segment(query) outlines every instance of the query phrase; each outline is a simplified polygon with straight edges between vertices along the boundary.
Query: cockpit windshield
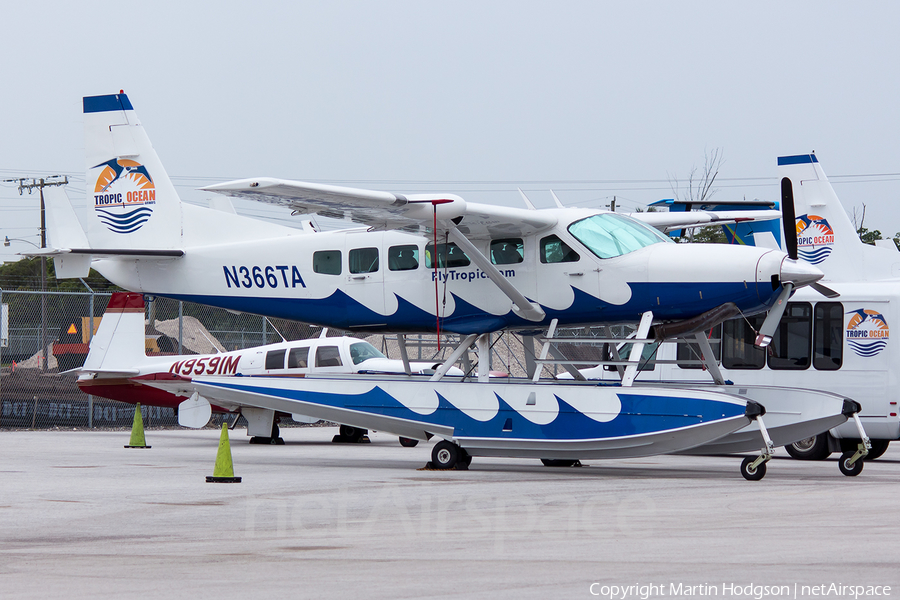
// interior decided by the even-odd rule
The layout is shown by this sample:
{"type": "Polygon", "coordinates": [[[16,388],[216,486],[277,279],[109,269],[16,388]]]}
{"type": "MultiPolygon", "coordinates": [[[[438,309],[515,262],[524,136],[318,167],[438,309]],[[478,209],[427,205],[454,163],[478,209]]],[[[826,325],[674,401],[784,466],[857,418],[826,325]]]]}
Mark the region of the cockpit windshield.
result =
{"type": "Polygon", "coordinates": [[[602,213],[575,222],[568,226],[568,230],[575,238],[600,258],[611,258],[629,253],[644,247],[658,243],[673,242],[669,238],[654,228],[634,219],[610,213],[602,213]]]}
{"type": "Polygon", "coordinates": [[[359,364],[364,361],[373,358],[385,358],[385,355],[383,354],[370,344],[366,342],[352,343],[349,348],[352,361],[354,365],[359,364]]]}

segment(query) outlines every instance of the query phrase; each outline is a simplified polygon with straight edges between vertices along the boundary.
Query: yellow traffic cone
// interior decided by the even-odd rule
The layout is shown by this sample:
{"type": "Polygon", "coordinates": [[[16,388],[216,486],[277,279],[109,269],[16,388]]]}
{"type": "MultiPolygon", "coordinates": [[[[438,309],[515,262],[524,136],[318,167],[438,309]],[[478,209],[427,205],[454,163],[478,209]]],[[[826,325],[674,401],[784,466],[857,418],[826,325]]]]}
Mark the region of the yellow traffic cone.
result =
{"type": "Polygon", "coordinates": [[[136,403],[132,431],[129,445],[123,446],[126,448],[151,448],[151,446],[146,445],[146,443],[143,426],[140,403],[136,403]]]}
{"type": "Polygon", "coordinates": [[[206,482],[231,483],[240,483],[243,478],[234,476],[233,464],[229,440],[227,423],[223,422],[213,476],[206,476],[206,482]]]}

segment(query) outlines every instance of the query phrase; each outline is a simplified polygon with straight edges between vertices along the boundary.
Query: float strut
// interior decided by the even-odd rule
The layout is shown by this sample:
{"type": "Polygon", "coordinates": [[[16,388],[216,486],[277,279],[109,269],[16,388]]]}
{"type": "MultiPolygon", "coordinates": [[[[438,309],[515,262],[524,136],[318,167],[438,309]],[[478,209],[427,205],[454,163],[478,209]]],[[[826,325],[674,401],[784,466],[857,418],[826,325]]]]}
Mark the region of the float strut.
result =
{"type": "Polygon", "coordinates": [[[852,417],[855,422],[860,435],[861,443],[858,444],[858,449],[850,458],[847,462],[847,466],[852,466],[856,461],[861,459],[867,455],[872,446],[871,442],[864,429],[857,412],[853,412],[852,417]]]}
{"type": "Polygon", "coordinates": [[[765,444],[765,448],[761,449],[760,455],[755,460],[751,462],[748,468],[750,470],[754,470],[760,465],[769,461],[774,456],[775,447],[767,431],[767,429],[763,421],[762,414],[755,415],[755,417],[765,444]]]}

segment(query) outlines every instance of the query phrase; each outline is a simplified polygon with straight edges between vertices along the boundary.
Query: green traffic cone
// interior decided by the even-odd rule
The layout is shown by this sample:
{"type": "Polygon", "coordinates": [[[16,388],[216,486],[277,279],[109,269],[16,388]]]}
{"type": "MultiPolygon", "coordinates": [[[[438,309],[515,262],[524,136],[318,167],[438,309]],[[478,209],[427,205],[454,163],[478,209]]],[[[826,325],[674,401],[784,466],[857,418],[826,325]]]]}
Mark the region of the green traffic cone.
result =
{"type": "Polygon", "coordinates": [[[206,482],[231,483],[240,483],[243,478],[234,476],[233,464],[228,433],[228,424],[223,422],[213,476],[206,476],[206,482]]]}
{"type": "Polygon", "coordinates": [[[126,448],[151,448],[151,446],[146,445],[142,419],[140,403],[136,403],[132,430],[129,444],[124,446],[126,448]]]}

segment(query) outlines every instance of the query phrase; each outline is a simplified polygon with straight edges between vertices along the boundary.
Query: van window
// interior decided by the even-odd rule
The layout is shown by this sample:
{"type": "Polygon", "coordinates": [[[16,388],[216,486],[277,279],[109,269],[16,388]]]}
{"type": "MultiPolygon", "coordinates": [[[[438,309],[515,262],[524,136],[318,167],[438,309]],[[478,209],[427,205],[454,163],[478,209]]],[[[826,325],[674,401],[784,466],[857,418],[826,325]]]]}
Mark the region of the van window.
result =
{"type": "Polygon", "coordinates": [[[342,363],[338,346],[319,346],[316,351],[316,367],[338,367],[342,366],[342,363]]]}
{"type": "Polygon", "coordinates": [[[839,370],[842,365],[842,356],[844,331],[843,322],[843,307],[841,303],[833,302],[820,302],[815,305],[813,367],[819,370],[839,370]]]}
{"type": "Polygon", "coordinates": [[[577,262],[581,257],[556,235],[551,235],[540,240],[540,261],[546,264],[570,262],[577,262]]]}
{"type": "Polygon", "coordinates": [[[350,273],[352,274],[377,272],[379,268],[379,254],[377,248],[360,248],[358,249],[351,249],[348,256],[350,273]]]}
{"type": "Polygon", "coordinates": [[[762,369],[766,361],[766,350],[754,346],[756,335],[764,320],[764,315],[757,315],[752,317],[733,319],[723,323],[722,353],[722,364],[727,369],[762,369]]]}
{"type": "Polygon", "coordinates": [[[502,239],[492,240],[490,246],[490,255],[492,264],[499,265],[523,263],[524,257],[524,249],[523,240],[519,238],[502,239]]]}
{"type": "MultiPolygon", "coordinates": [[[[678,362],[678,366],[683,369],[705,369],[704,365],[699,363],[695,364],[685,364],[685,361],[701,361],[702,357],[699,345],[691,340],[679,340],[677,345],[676,358],[678,362]]],[[[717,363],[720,363],[722,358],[721,346],[722,336],[722,327],[721,324],[706,332],[707,339],[713,352],[714,358],[717,363]]]]}
{"type": "Polygon", "coordinates": [[[774,333],[768,351],[768,365],[771,370],[798,370],[807,369],[810,365],[812,326],[812,311],[809,303],[788,303],[785,311],[774,333]]]}
{"type": "MultiPolygon", "coordinates": [[[[468,266],[470,261],[463,251],[454,243],[437,244],[437,268],[456,268],[468,266]]],[[[432,243],[425,246],[426,268],[434,268],[434,262],[433,258],[435,255],[435,245],[432,243]]]]}
{"type": "Polygon", "coordinates": [[[392,271],[401,271],[418,269],[419,263],[419,248],[415,245],[402,245],[400,246],[393,246],[389,248],[388,253],[389,269],[392,271]]]}
{"type": "Polygon", "coordinates": [[[315,273],[335,275],[340,275],[342,270],[341,261],[341,252],[338,250],[331,250],[329,251],[318,251],[313,253],[313,269],[315,273]]]}
{"type": "Polygon", "coordinates": [[[308,359],[309,347],[303,346],[305,347],[299,347],[291,348],[288,357],[288,368],[308,368],[308,359]]]}
{"type": "Polygon", "coordinates": [[[274,369],[283,369],[285,365],[285,356],[286,352],[285,348],[280,350],[276,350],[268,351],[266,355],[265,369],[269,370],[274,369]]]}

